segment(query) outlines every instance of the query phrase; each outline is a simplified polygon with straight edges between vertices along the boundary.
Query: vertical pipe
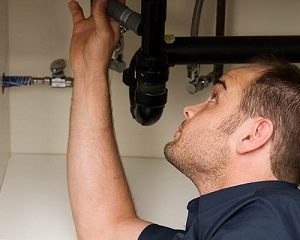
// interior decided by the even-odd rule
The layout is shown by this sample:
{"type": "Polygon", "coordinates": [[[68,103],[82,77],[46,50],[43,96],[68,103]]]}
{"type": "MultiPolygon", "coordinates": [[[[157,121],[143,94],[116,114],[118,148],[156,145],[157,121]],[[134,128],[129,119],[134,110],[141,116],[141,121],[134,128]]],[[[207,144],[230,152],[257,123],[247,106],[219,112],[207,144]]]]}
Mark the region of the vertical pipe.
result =
{"type": "Polygon", "coordinates": [[[142,8],[141,12],[143,33],[142,38],[142,45],[141,50],[143,55],[147,57],[159,57],[163,55],[165,51],[164,46],[165,24],[166,18],[167,0],[142,0],[142,8]]]}
{"type": "MultiPolygon", "coordinates": [[[[216,36],[224,36],[225,32],[225,24],[226,6],[226,0],[217,0],[217,5],[216,24],[216,36]]],[[[224,65],[222,64],[215,64],[214,67],[214,72],[216,77],[219,78],[223,73],[224,69],[224,65]]]]}
{"type": "Polygon", "coordinates": [[[226,0],[218,0],[217,3],[217,9],[216,26],[216,36],[224,36],[225,32],[225,23],[226,5],[226,0]]]}
{"type": "Polygon", "coordinates": [[[204,2],[204,0],[196,0],[196,2],[194,8],[192,20],[191,37],[197,37],[199,34],[199,30],[200,20],[202,13],[203,6],[204,2]]]}

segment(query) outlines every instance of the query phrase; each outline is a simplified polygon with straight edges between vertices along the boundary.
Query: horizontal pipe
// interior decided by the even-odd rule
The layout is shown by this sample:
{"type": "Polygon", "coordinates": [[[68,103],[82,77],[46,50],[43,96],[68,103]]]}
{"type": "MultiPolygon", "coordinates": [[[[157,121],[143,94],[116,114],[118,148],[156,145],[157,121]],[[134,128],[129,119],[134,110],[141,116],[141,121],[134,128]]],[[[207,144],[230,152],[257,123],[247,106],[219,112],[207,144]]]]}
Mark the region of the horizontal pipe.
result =
{"type": "Polygon", "coordinates": [[[166,45],[166,51],[168,59],[168,63],[170,66],[184,64],[219,64],[242,63],[246,63],[254,57],[260,55],[270,55],[282,58],[295,63],[300,62],[300,36],[227,36],[223,37],[176,37],[174,42],[166,45]]]}

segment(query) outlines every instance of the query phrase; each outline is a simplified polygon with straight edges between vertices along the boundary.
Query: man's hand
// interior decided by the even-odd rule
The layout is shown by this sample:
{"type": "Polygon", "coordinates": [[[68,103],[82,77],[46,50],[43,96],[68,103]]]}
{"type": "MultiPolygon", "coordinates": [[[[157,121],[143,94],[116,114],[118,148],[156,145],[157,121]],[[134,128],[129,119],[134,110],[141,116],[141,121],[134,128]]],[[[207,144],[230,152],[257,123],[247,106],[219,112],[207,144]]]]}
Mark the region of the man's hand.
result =
{"type": "Polygon", "coordinates": [[[103,74],[109,67],[111,57],[120,37],[120,30],[119,25],[117,22],[106,16],[106,7],[108,0],[95,0],[92,7],[92,16],[85,18],[82,9],[76,1],[70,1],[69,6],[72,16],[74,26],[70,52],[70,56],[72,69],[75,75],[84,76],[88,72],[96,75],[103,74]]]}

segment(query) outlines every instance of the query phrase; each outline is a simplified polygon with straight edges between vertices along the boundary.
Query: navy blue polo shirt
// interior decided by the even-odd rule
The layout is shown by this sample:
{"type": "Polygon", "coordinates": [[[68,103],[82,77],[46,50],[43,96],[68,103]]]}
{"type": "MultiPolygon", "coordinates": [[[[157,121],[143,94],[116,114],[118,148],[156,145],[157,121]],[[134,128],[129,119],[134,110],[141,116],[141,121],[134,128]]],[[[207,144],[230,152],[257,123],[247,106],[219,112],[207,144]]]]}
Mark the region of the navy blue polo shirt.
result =
{"type": "Polygon", "coordinates": [[[277,181],[265,181],[245,184],[228,188],[207,194],[193,200],[188,205],[188,217],[185,230],[177,230],[154,224],[150,225],[143,230],[138,240],[300,240],[300,192],[296,185],[285,182],[277,181]]]}

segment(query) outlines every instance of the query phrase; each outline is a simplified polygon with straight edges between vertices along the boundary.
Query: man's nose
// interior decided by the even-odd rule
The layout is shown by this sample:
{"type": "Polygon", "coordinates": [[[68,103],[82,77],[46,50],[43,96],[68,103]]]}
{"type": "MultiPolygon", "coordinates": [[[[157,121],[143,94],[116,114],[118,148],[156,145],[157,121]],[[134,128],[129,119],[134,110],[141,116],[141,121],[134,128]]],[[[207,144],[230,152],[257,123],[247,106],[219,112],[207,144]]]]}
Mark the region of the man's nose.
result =
{"type": "Polygon", "coordinates": [[[200,111],[205,107],[205,104],[203,103],[199,103],[201,104],[192,105],[188,106],[183,109],[183,113],[186,119],[191,118],[192,118],[200,111]]]}

